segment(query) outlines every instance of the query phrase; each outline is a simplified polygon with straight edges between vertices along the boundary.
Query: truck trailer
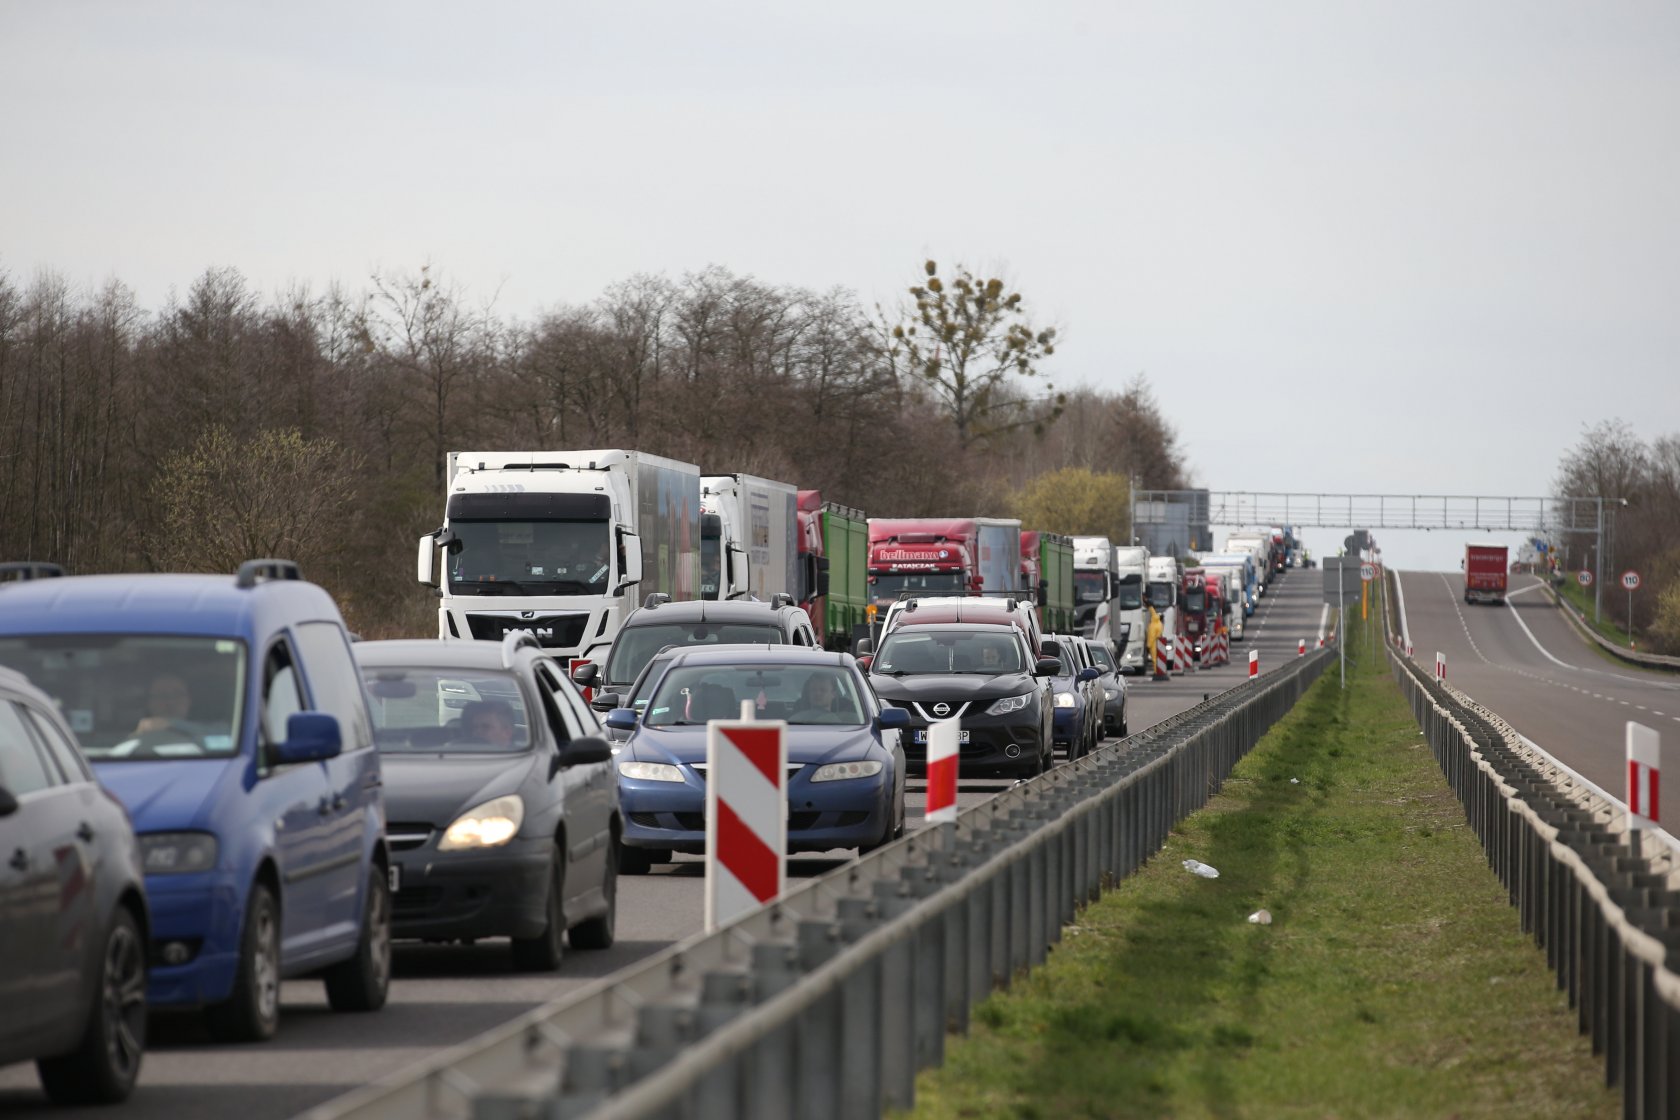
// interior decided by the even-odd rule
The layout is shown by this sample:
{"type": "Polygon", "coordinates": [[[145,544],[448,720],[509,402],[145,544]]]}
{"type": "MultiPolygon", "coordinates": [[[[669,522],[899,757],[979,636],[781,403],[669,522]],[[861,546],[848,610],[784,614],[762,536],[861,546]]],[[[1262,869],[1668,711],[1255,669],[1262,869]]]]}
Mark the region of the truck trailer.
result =
{"type": "Polygon", "coordinates": [[[821,646],[834,651],[848,651],[853,641],[867,632],[868,580],[867,574],[868,544],[867,519],[861,510],[822,500],[819,490],[800,490],[799,499],[801,563],[801,602],[812,619],[821,646]]]}
{"type": "Polygon", "coordinates": [[[1465,571],[1465,603],[1505,603],[1508,581],[1508,548],[1504,545],[1471,544],[1466,544],[1466,553],[1463,566],[1465,571]]]}
{"type": "Polygon", "coordinates": [[[577,663],[602,659],[626,616],[650,593],[663,593],[678,601],[697,598],[700,584],[700,474],[697,466],[629,450],[448,453],[444,524],[419,540],[417,579],[440,590],[439,638],[499,640],[512,631],[530,631],[553,656],[577,663]]]}
{"type": "Polygon", "coordinates": [[[1052,532],[1023,530],[1020,535],[1020,588],[1037,606],[1041,627],[1045,633],[1072,633],[1074,629],[1074,555],[1072,538],[1052,532]]]}

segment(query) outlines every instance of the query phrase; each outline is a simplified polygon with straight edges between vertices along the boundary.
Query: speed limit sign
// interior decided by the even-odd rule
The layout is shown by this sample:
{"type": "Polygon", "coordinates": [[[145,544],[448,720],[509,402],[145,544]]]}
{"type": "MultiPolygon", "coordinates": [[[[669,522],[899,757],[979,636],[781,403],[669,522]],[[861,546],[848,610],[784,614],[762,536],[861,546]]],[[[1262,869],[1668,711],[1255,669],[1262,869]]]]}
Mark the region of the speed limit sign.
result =
{"type": "Polygon", "coordinates": [[[1627,570],[1621,576],[1621,580],[1622,586],[1630,592],[1638,589],[1641,584],[1641,577],[1635,570],[1627,570]]]}
{"type": "Polygon", "coordinates": [[[1373,565],[1369,563],[1361,564],[1360,573],[1361,579],[1368,582],[1374,579],[1375,573],[1375,569],[1373,565]]]}
{"type": "Polygon", "coordinates": [[[1592,585],[1594,577],[1590,570],[1583,569],[1578,572],[1576,577],[1579,584],[1584,587],[1588,587],[1592,585]]]}

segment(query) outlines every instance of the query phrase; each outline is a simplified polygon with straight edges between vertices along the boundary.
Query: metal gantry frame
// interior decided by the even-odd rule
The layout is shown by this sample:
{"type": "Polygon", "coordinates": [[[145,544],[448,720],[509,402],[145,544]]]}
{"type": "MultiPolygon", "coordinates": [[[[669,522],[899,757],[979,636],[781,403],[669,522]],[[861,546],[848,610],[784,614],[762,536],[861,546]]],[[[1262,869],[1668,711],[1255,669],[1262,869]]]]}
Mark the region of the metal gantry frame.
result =
{"type": "Polygon", "coordinates": [[[1316,528],[1409,529],[1429,531],[1519,532],[1537,536],[1591,534],[1594,538],[1594,620],[1600,619],[1604,578],[1605,500],[1601,497],[1539,497],[1403,494],[1355,494],[1197,490],[1139,490],[1132,491],[1130,507],[1132,536],[1136,541],[1139,503],[1188,504],[1206,501],[1209,525],[1316,528]]]}

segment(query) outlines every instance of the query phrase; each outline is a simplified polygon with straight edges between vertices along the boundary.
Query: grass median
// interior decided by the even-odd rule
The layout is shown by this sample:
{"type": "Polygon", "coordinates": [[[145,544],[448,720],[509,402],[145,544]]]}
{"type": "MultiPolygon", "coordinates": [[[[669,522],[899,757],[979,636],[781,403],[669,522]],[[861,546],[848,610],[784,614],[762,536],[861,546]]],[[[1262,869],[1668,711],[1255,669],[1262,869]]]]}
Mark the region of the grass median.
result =
{"type": "Polygon", "coordinates": [[[1525,935],[1378,653],[1352,659],[1347,691],[1329,671],[1241,764],[1210,806],[1183,822],[1148,865],[1080,914],[1046,964],[977,1007],[970,1036],[951,1041],[944,1066],[918,1079],[916,1118],[1492,1116],[1612,1117],[1621,1107],[1534,942],[1525,935]],[[1181,865],[1190,858],[1219,869],[1217,881],[1192,876],[1181,865]],[[1273,917],[1269,926],[1247,920],[1263,908],[1273,917]]]}

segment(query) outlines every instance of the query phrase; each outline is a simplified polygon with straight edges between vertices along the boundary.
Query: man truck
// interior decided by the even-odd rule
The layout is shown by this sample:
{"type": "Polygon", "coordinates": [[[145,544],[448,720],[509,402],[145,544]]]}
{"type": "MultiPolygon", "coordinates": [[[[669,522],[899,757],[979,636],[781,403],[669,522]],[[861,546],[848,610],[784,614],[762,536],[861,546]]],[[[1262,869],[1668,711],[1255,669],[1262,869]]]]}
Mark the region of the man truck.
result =
{"type": "Polygon", "coordinates": [[[1501,603],[1505,601],[1508,583],[1508,548],[1503,545],[1472,544],[1467,544],[1464,564],[1465,576],[1465,602],[1470,603],[1501,603]]]}
{"type": "Polygon", "coordinates": [[[1117,574],[1114,563],[1115,551],[1108,537],[1078,536],[1073,537],[1075,601],[1075,627],[1078,634],[1109,645],[1111,650],[1117,648],[1119,610],[1115,601],[1117,596],[1117,574]]]}
{"type": "Polygon", "coordinates": [[[1119,663],[1122,671],[1142,674],[1152,669],[1151,653],[1147,636],[1150,611],[1146,606],[1146,587],[1151,556],[1147,548],[1140,546],[1116,546],[1114,550],[1113,569],[1116,585],[1113,603],[1115,639],[1119,644],[1119,663]]]}
{"type": "Polygon", "coordinates": [[[767,602],[776,594],[796,595],[799,589],[797,489],[788,484],[742,474],[704,475],[701,480],[701,598],[709,599],[756,598],[767,602]]]}
{"type": "Polygon", "coordinates": [[[444,639],[500,640],[513,631],[529,630],[552,656],[578,664],[603,658],[624,619],[649,593],[663,593],[678,601],[697,598],[700,580],[700,472],[696,466],[625,449],[527,452],[449,452],[443,525],[418,541],[418,580],[439,589],[439,636],[444,639]]]}

